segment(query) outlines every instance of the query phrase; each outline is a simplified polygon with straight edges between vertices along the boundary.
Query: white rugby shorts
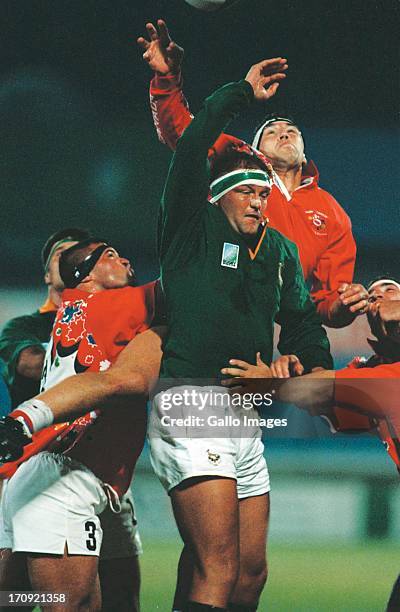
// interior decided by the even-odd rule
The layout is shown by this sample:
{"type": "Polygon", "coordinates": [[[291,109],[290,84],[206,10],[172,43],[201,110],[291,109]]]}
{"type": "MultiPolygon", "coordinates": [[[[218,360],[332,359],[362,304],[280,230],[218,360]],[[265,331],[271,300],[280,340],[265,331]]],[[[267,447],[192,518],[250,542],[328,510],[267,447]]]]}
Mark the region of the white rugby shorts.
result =
{"type": "MultiPolygon", "coordinates": [[[[120,512],[113,512],[109,505],[101,483],[90,470],[67,457],[50,453],[42,453],[46,456],[32,463],[32,475],[39,472],[45,467],[51,470],[55,476],[59,476],[61,471],[69,470],[72,466],[75,470],[74,475],[59,483],[56,488],[42,499],[42,492],[39,487],[39,498],[40,508],[46,507],[45,516],[54,505],[57,516],[63,515],[64,529],[45,518],[39,517],[38,525],[44,527],[47,536],[38,538],[42,549],[42,538],[45,545],[46,550],[31,550],[33,543],[28,544],[31,540],[23,540],[18,550],[29,552],[37,552],[62,554],[66,542],[70,554],[98,555],[100,546],[100,559],[115,559],[136,556],[142,553],[142,546],[136,520],[132,493],[129,489],[122,498],[120,512]],[[79,507],[74,507],[72,512],[65,504],[65,499],[69,499],[69,504],[74,504],[75,498],[68,493],[68,487],[78,485],[79,490],[75,491],[80,497],[79,507]],[[86,537],[83,549],[80,543],[80,536],[82,532],[82,521],[84,525],[86,537]],[[82,514],[82,520],[77,518],[77,514],[84,505],[86,499],[87,507],[82,514]],[[76,470],[78,466],[84,470],[84,477],[80,478],[76,470]],[[49,531],[54,526],[57,535],[49,537],[49,531]],[[97,516],[96,511],[106,503],[105,509],[97,516]],[[62,553],[55,553],[54,544],[58,550],[62,547],[62,553]],[[88,521],[94,523],[95,527],[85,525],[88,521]],[[96,495],[100,503],[96,504],[96,495]],[[75,552],[77,546],[80,552],[75,552]],[[94,548],[95,540],[98,545],[94,548]],[[50,543],[51,550],[47,549],[50,543]],[[90,484],[89,491],[86,487],[90,484]]],[[[12,482],[11,495],[7,493],[8,481],[4,481],[4,487],[0,511],[0,548],[17,549],[14,544],[14,528],[18,535],[22,529],[21,521],[25,520],[22,514],[16,524],[9,520],[9,514],[15,499],[15,488],[23,485],[30,476],[22,474],[21,480],[12,482]]],[[[26,536],[21,532],[21,536],[17,535],[19,541],[26,536]]]]}
{"type": "MultiPolygon", "coordinates": [[[[179,437],[174,435],[174,429],[164,425],[162,418],[165,414],[161,392],[153,400],[148,432],[152,464],[155,472],[164,487],[168,492],[189,478],[205,476],[214,476],[231,478],[237,480],[237,491],[239,499],[265,494],[270,491],[269,473],[263,453],[264,446],[261,440],[261,431],[259,427],[246,428],[245,432],[233,426],[223,427],[224,437],[218,437],[218,428],[215,428],[215,437],[210,437],[210,428],[206,427],[203,437],[199,427],[188,427],[179,437]]],[[[218,418],[227,419],[237,417],[238,411],[227,404],[218,408],[218,418]]],[[[210,408],[205,406],[199,414],[207,421],[208,416],[217,414],[215,407],[210,408]]],[[[183,405],[180,413],[175,409],[170,415],[188,417],[183,405]]],[[[182,393],[186,387],[176,387],[168,390],[170,394],[176,391],[182,393]]],[[[247,418],[257,417],[256,410],[247,411],[247,418]]],[[[213,390],[227,392],[224,388],[214,387],[213,390]]],[[[195,387],[187,387],[190,391],[195,387]]]]}
{"type": "Polygon", "coordinates": [[[46,452],[41,452],[23,463],[9,480],[5,482],[1,505],[3,524],[0,547],[10,548],[15,552],[26,552],[63,555],[66,545],[69,554],[99,556],[102,540],[102,530],[98,516],[106,507],[108,499],[101,482],[88,468],[67,456],[46,452]]]}

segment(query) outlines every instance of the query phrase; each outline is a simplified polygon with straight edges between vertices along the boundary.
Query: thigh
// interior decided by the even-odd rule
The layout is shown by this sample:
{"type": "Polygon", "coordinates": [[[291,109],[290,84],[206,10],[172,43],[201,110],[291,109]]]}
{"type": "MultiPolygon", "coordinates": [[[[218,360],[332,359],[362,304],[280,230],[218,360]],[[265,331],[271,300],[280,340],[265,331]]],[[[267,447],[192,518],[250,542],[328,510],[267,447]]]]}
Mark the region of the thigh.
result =
{"type": "Polygon", "coordinates": [[[0,548],[0,591],[7,590],[13,591],[30,590],[30,583],[27,570],[26,557],[24,553],[12,553],[11,549],[0,548]]]}
{"type": "MultiPolygon", "coordinates": [[[[12,553],[11,549],[0,548],[0,591],[9,591],[13,592],[20,591],[31,591],[31,585],[28,574],[26,558],[25,554],[21,553],[12,553]]],[[[1,610],[4,612],[15,612],[16,610],[20,610],[26,612],[34,608],[30,606],[19,607],[21,606],[1,606],[1,610]]]]}
{"type": "Polygon", "coordinates": [[[98,557],[79,555],[71,555],[65,550],[63,555],[55,555],[27,554],[27,564],[29,576],[33,591],[49,591],[67,595],[67,606],[63,603],[51,605],[48,610],[65,612],[66,609],[81,611],[85,610],[93,612],[100,609],[101,599],[98,577],[98,557]]]}
{"type": "Polygon", "coordinates": [[[196,556],[205,557],[216,554],[220,554],[228,550],[233,554],[238,554],[239,536],[239,512],[236,485],[235,479],[210,477],[188,479],[180,486],[172,490],[171,499],[176,520],[182,538],[190,547],[196,556]]]}
{"type": "Polygon", "coordinates": [[[103,539],[99,563],[99,573],[102,596],[102,612],[112,612],[116,610],[123,612],[138,612],[139,608],[140,576],[140,568],[138,555],[142,553],[142,548],[136,520],[132,492],[128,491],[121,499],[121,511],[117,513],[113,512],[109,506],[99,517],[103,531],[103,539]]]}
{"type": "Polygon", "coordinates": [[[124,558],[100,559],[99,564],[99,573],[102,597],[102,612],[135,612],[139,612],[140,575],[139,556],[131,556],[124,558]]]}
{"type": "Polygon", "coordinates": [[[247,498],[239,500],[239,522],[240,544],[240,567],[247,573],[257,572],[265,566],[266,562],[266,548],[269,519],[270,506],[269,493],[261,495],[247,498]]]}

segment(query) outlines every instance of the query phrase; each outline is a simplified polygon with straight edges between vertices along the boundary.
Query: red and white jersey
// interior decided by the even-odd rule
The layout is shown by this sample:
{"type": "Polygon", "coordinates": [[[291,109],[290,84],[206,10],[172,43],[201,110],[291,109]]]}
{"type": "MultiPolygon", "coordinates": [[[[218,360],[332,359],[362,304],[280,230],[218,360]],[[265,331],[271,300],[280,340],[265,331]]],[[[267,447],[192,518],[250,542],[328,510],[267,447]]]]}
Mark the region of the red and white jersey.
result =
{"type": "MultiPolygon", "coordinates": [[[[275,184],[268,199],[267,217],[269,225],[291,240],[297,245],[305,279],[309,284],[311,294],[319,312],[326,321],[329,317],[330,305],[338,298],[337,289],[343,282],[350,283],[353,278],[356,250],[349,217],[333,196],[318,186],[318,171],[312,161],[303,168],[302,184],[290,195],[279,177],[275,177],[275,184]]],[[[159,139],[174,150],[178,140],[184,130],[193,119],[182,90],[182,80],[180,75],[162,76],[156,75],[150,83],[150,101],[153,118],[159,139]]],[[[223,153],[229,144],[243,142],[232,136],[222,134],[209,152],[211,163],[214,156],[223,153]]]]}
{"type": "MultiPolygon", "coordinates": [[[[63,302],[58,310],[46,356],[41,389],[49,388],[69,376],[86,371],[98,372],[108,368],[128,343],[137,335],[150,327],[155,311],[155,293],[156,281],[143,286],[106,290],[91,294],[77,289],[68,289],[63,292],[63,302]]],[[[83,463],[93,471],[98,478],[112,486],[122,496],[129,486],[136,461],[143,447],[146,430],[146,404],[135,402],[132,407],[115,407],[102,414],[101,411],[92,412],[71,422],[52,426],[33,435],[33,442],[25,447],[23,458],[0,467],[0,476],[10,477],[20,463],[43,449],[67,453],[83,463]]]]}
{"type": "Polygon", "coordinates": [[[42,377],[41,390],[45,390],[68,376],[87,371],[102,371],[107,369],[126,345],[139,333],[149,328],[154,315],[155,303],[154,282],[140,287],[129,287],[105,290],[95,293],[89,293],[76,289],[65,289],[62,295],[62,303],[57,313],[50,342],[47,350],[42,377]]]}

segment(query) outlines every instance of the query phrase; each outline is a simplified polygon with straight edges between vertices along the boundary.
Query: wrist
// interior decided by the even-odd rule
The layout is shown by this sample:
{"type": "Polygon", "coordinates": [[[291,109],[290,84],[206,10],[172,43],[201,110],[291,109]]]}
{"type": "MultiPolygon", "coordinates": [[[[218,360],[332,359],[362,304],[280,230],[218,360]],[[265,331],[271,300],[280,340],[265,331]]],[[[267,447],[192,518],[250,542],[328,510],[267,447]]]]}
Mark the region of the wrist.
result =
{"type": "Polygon", "coordinates": [[[178,89],[182,89],[182,76],[180,71],[176,73],[171,72],[164,74],[157,72],[155,72],[152,80],[150,86],[150,91],[153,93],[157,93],[162,94],[164,90],[167,92],[174,91],[178,89]]]}
{"type": "Polygon", "coordinates": [[[346,306],[342,304],[341,300],[338,297],[331,305],[328,312],[328,320],[327,325],[331,327],[338,328],[344,327],[351,324],[355,319],[357,315],[356,313],[352,313],[346,306]]]}
{"type": "Polygon", "coordinates": [[[154,75],[158,78],[174,79],[179,80],[181,77],[181,69],[179,68],[175,70],[169,70],[165,72],[158,71],[156,70],[154,75]]]}

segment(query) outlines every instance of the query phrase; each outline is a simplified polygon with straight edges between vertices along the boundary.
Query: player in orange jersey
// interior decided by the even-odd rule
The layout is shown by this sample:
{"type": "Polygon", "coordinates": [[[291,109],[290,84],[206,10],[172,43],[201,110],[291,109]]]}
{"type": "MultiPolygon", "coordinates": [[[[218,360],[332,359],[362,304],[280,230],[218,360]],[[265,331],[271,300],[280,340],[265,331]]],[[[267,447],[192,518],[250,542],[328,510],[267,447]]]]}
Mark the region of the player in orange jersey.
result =
{"type": "MultiPolygon", "coordinates": [[[[310,292],[324,323],[332,327],[343,327],[350,324],[355,317],[365,312],[367,307],[366,292],[363,286],[357,283],[352,283],[356,251],[349,217],[332,195],[318,185],[319,173],[313,162],[305,159],[303,135],[295,122],[289,116],[272,114],[267,116],[256,132],[253,143],[270,161],[275,171],[275,184],[268,199],[267,217],[269,225],[297,244],[304,275],[311,288],[310,292]]],[[[171,40],[166,24],[163,20],[157,20],[157,28],[151,23],[146,24],[148,39],[141,37],[137,41],[144,51],[143,57],[155,74],[150,84],[150,100],[154,123],[160,140],[174,150],[181,135],[193,118],[182,90],[181,66],[184,50],[171,40]]],[[[233,143],[242,143],[232,135],[222,134],[209,151],[211,163],[233,143]]]]}
{"type": "MultiPolygon", "coordinates": [[[[7,484],[3,501],[5,532],[10,537],[10,547],[26,555],[33,588],[39,590],[65,591],[64,585],[68,584],[68,604],[73,608],[89,604],[90,609],[99,609],[100,603],[97,564],[102,535],[98,517],[109,501],[111,506],[118,509],[120,499],[129,486],[135,461],[143,445],[146,422],[144,399],[134,410],[119,398],[118,405],[107,415],[89,414],[60,429],[47,431],[53,442],[46,452],[35,454],[20,466],[7,484]],[[38,527],[32,532],[30,528],[33,520],[38,527]]],[[[147,329],[153,319],[155,303],[155,283],[140,287],[131,287],[132,270],[128,261],[120,257],[112,247],[92,237],[67,251],[60,260],[61,277],[68,288],[63,292],[63,304],[57,315],[51,343],[46,356],[43,385],[51,385],[66,376],[87,370],[94,372],[106,369],[135,335],[147,329]]],[[[48,408],[40,402],[33,406],[23,405],[14,415],[28,432],[46,423],[48,408]]],[[[24,450],[44,441],[35,439],[24,450]]],[[[139,609],[136,600],[130,609],[139,609]]]]}

